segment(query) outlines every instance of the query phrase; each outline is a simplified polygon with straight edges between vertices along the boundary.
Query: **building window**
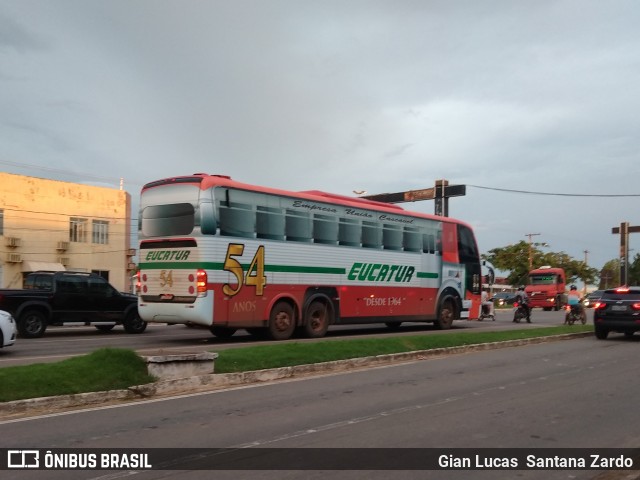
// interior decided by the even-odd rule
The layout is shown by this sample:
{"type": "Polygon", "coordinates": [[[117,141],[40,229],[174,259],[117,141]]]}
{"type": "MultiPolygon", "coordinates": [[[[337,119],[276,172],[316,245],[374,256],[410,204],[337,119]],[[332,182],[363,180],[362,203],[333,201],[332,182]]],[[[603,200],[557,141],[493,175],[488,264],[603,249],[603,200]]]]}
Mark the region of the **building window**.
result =
{"type": "Polygon", "coordinates": [[[70,222],[70,241],[78,243],[87,243],[87,234],[88,222],[86,218],[71,217],[70,222]]]}
{"type": "Polygon", "coordinates": [[[108,244],[109,221],[93,220],[92,225],[92,243],[97,244],[108,244]]]}

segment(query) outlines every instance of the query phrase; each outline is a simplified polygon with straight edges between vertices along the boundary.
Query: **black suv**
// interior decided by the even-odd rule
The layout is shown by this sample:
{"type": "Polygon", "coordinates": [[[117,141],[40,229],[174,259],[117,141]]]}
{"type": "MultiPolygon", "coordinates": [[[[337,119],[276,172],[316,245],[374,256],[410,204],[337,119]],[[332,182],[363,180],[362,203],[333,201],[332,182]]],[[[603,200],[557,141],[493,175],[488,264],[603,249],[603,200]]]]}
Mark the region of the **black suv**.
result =
{"type": "Polygon", "coordinates": [[[594,322],[595,334],[598,339],[606,339],[610,331],[623,333],[627,336],[632,336],[635,332],[640,330],[640,287],[620,287],[620,288],[605,290],[596,304],[594,311],[594,322]]]}
{"type": "Polygon", "coordinates": [[[119,292],[103,278],[99,275],[81,272],[50,272],[40,271],[29,274],[25,280],[25,289],[0,289],[0,309],[9,312],[16,319],[18,332],[22,337],[29,338],[42,337],[48,325],[58,325],[68,323],[94,324],[98,330],[107,331],[111,329],[117,324],[122,324],[127,333],[143,333],[148,325],[139,316],[137,306],[137,296],[119,292]]]}

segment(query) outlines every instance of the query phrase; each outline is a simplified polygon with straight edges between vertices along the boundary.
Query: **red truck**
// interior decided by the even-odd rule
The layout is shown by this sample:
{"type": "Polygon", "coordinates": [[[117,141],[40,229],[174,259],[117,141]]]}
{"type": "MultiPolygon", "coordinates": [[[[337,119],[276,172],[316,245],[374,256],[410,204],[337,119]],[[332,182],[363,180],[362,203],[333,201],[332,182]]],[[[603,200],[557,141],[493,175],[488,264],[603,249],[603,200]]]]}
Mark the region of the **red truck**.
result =
{"type": "Polygon", "coordinates": [[[524,289],[529,298],[529,304],[530,308],[542,308],[545,310],[558,310],[562,308],[567,304],[566,285],[566,276],[563,269],[549,266],[545,266],[531,270],[528,276],[528,283],[524,289]]]}

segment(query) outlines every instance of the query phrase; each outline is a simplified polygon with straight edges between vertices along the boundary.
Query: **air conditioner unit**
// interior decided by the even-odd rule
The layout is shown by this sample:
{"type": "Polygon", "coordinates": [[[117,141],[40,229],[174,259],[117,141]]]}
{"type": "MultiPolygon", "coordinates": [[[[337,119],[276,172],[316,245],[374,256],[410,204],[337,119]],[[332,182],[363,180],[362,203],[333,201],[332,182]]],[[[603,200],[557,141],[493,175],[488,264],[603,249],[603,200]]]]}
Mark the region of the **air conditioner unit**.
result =
{"type": "Polygon", "coordinates": [[[13,253],[8,253],[6,259],[7,262],[10,263],[21,263],[22,261],[22,259],[21,254],[13,253]]]}
{"type": "Polygon", "coordinates": [[[59,241],[57,245],[56,249],[60,251],[66,251],[69,247],[69,242],[67,241],[59,241]]]}
{"type": "Polygon", "coordinates": [[[58,262],[64,266],[68,266],[70,262],[70,258],[68,257],[58,257],[58,262]]]}
{"type": "Polygon", "coordinates": [[[136,254],[136,249],[128,249],[127,252],[127,256],[135,256],[136,254]]]}
{"type": "Polygon", "coordinates": [[[20,245],[20,238],[14,237],[6,237],[6,245],[10,247],[19,247],[20,245]]]}

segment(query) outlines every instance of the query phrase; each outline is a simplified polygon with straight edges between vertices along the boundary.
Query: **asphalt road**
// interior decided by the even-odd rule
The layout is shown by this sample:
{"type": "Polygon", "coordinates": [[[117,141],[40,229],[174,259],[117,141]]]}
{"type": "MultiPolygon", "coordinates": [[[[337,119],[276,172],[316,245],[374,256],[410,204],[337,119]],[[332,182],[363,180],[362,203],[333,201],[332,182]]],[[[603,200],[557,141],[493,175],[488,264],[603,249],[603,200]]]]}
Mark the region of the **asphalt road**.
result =
{"type": "Polygon", "coordinates": [[[390,471],[380,470],[330,470],[336,448],[388,448],[387,455],[403,456],[406,448],[501,448],[507,457],[511,448],[533,449],[633,447],[640,445],[636,400],[640,395],[636,361],[640,339],[617,336],[602,342],[593,337],[448,356],[413,363],[197,394],[4,422],[0,422],[0,448],[96,448],[167,448],[154,461],[156,467],[182,469],[161,471],[97,471],[3,472],[3,479],[110,479],[134,476],[140,480],[169,478],[194,479],[318,479],[328,477],[340,479],[551,479],[591,480],[602,472],[571,470],[390,471]],[[233,448],[250,447],[254,456],[245,467],[295,448],[325,448],[326,470],[207,471],[192,470],[198,463],[216,461],[211,455],[194,458],[188,448],[233,448]]]}
{"type": "MultiPolygon", "coordinates": [[[[0,367],[59,361],[72,356],[86,354],[103,347],[130,348],[144,355],[156,354],[161,351],[165,354],[219,350],[252,344],[265,344],[270,342],[257,340],[242,329],[229,339],[220,339],[213,336],[208,329],[187,327],[180,325],[150,324],[144,334],[128,334],[119,326],[108,332],[101,332],[92,326],[50,326],[43,337],[34,339],[18,339],[14,345],[0,350],[0,367]]],[[[563,321],[564,312],[546,312],[535,309],[532,315],[533,324],[522,323],[517,325],[512,323],[512,309],[497,310],[496,321],[454,321],[454,330],[529,328],[541,326],[560,325],[563,321]]],[[[369,336],[412,335],[418,333],[431,333],[436,334],[448,332],[436,330],[431,324],[403,324],[399,332],[391,332],[384,325],[348,326],[332,327],[326,338],[312,340],[299,338],[289,341],[323,341],[327,339],[369,336]]],[[[589,312],[589,322],[592,322],[592,312],[589,312]]]]}

